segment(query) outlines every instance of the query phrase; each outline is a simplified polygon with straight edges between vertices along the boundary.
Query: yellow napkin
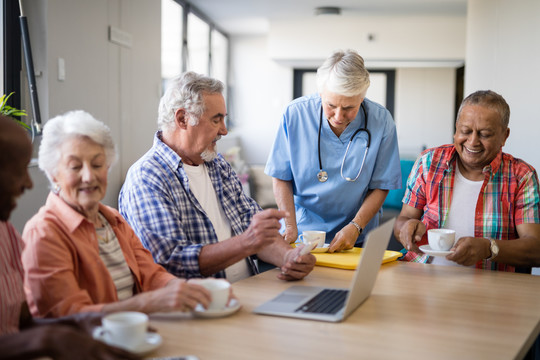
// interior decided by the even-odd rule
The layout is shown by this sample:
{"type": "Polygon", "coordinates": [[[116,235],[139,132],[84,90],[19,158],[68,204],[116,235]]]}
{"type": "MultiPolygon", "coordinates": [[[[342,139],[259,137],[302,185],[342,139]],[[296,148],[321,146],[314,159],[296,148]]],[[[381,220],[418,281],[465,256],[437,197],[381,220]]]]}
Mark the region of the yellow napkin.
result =
{"type": "MultiPolygon", "coordinates": [[[[317,258],[316,265],[344,269],[355,270],[359,261],[359,257],[362,253],[363,249],[355,247],[352,249],[335,253],[316,253],[312,254],[317,258]]],[[[391,251],[387,250],[384,254],[382,264],[396,260],[403,255],[401,252],[391,251]]]]}

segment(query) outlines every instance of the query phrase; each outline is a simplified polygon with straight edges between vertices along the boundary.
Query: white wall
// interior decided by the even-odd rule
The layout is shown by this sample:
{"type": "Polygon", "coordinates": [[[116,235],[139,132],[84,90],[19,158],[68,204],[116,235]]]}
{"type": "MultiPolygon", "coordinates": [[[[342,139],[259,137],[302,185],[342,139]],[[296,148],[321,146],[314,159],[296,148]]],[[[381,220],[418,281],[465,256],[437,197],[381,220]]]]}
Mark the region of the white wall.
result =
{"type": "Polygon", "coordinates": [[[229,112],[234,126],[228,136],[238,136],[245,160],[250,164],[265,164],[276,133],[284,106],[292,99],[293,76],[291,67],[281,66],[267,56],[267,36],[233,38],[231,45],[232,80],[231,84],[232,106],[229,112]]]}
{"type": "Polygon", "coordinates": [[[231,38],[232,64],[232,104],[229,110],[234,121],[231,135],[238,137],[246,161],[250,164],[265,164],[284,108],[292,99],[293,69],[307,67],[317,68],[335,49],[354,48],[365,58],[367,66],[397,69],[395,115],[401,152],[406,158],[416,157],[424,146],[435,146],[452,141],[454,116],[455,68],[463,63],[465,55],[465,17],[429,17],[393,16],[386,18],[375,17],[349,18],[323,18],[272,22],[269,36],[247,37],[235,37],[231,38]],[[375,42],[367,41],[367,32],[375,34],[375,42]]]}
{"type": "Polygon", "coordinates": [[[453,142],[452,135],[454,131],[455,111],[455,94],[456,70],[452,68],[399,68],[396,75],[396,104],[395,119],[401,158],[415,159],[421,150],[439,145],[453,142]]]}
{"type": "Polygon", "coordinates": [[[388,61],[451,60],[463,60],[465,53],[465,28],[466,20],[465,16],[415,16],[323,16],[271,22],[269,40],[268,56],[276,60],[285,61],[302,61],[315,60],[318,65],[336,49],[356,48],[367,61],[384,60],[388,61]],[[373,41],[368,41],[368,34],[375,36],[373,41]]]}
{"type": "Polygon", "coordinates": [[[538,170],[540,166],[538,139],[540,132],[540,110],[538,98],[540,78],[540,1],[536,0],[469,0],[468,9],[467,55],[466,60],[467,64],[465,76],[465,94],[480,89],[491,89],[503,95],[511,108],[510,133],[504,151],[521,158],[528,162],[538,170]]]}
{"type": "MultiPolygon", "coordinates": [[[[118,163],[111,169],[105,203],[116,207],[118,193],[128,167],[151,146],[153,134],[156,128],[156,117],[160,85],[160,2],[142,0],[25,0],[23,4],[27,10],[35,66],[42,74],[37,80],[43,120],[70,110],[83,109],[103,121],[110,127],[120,155],[118,163]],[[132,35],[132,46],[127,48],[108,41],[108,26],[113,26],[132,35]],[[58,80],[58,57],[65,60],[66,78],[63,82],[58,80]]],[[[37,167],[32,167],[30,171],[35,188],[22,196],[11,219],[20,231],[25,223],[44,203],[48,190],[48,183],[37,167]]]]}

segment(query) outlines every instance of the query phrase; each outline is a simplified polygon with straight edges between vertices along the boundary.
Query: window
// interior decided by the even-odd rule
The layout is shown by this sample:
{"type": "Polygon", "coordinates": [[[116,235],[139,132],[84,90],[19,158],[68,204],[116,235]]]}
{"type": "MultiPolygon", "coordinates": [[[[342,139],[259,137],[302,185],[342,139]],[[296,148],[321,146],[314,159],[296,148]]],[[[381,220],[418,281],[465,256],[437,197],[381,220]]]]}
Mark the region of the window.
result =
{"type": "Polygon", "coordinates": [[[161,48],[162,80],[163,88],[165,88],[167,81],[184,71],[192,71],[219,79],[224,83],[225,87],[224,95],[227,102],[227,84],[229,64],[229,40],[227,35],[221,31],[202,13],[187,1],[183,0],[161,0],[162,12],[161,48]]]}
{"type": "Polygon", "coordinates": [[[220,32],[215,29],[213,29],[211,33],[211,55],[210,72],[212,76],[226,83],[227,79],[228,51],[228,40],[226,36],[220,32]]]}
{"type": "Polygon", "coordinates": [[[191,13],[188,14],[187,39],[187,70],[194,71],[201,74],[209,75],[210,39],[210,26],[195,14],[191,13]]]}
{"type": "Polygon", "coordinates": [[[161,67],[162,65],[161,73],[163,79],[170,79],[182,72],[183,40],[183,18],[184,8],[173,0],[162,0],[162,6],[161,11],[162,21],[161,36],[162,40],[161,44],[161,67]]]}

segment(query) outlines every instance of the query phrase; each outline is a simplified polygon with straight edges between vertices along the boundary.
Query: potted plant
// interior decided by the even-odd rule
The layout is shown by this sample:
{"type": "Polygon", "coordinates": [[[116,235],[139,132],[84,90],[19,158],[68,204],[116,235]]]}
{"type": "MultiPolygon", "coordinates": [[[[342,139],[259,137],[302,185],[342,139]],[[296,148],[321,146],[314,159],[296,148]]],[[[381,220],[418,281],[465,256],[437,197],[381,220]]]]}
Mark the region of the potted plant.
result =
{"type": "Polygon", "coordinates": [[[25,123],[24,122],[14,118],[16,116],[27,116],[27,115],[26,111],[18,109],[8,105],[7,104],[8,99],[15,93],[11,92],[10,94],[6,96],[6,94],[2,95],[0,99],[0,114],[2,114],[12,118],[15,121],[28,130],[30,130],[30,126],[25,123]]]}

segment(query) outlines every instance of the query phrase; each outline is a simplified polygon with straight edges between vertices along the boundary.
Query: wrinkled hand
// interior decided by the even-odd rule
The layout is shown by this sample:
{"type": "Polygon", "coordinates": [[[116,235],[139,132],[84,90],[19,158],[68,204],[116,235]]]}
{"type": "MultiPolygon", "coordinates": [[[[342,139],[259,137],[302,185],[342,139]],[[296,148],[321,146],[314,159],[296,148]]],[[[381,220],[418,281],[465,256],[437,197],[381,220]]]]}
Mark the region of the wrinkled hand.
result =
{"type": "Polygon", "coordinates": [[[251,253],[257,253],[263,248],[273,243],[277,239],[282,239],[281,235],[279,231],[281,227],[280,219],[286,216],[287,212],[274,209],[268,209],[255,214],[249,227],[244,233],[244,238],[246,242],[246,247],[250,249],[251,253]]]}
{"type": "Polygon", "coordinates": [[[456,242],[451,250],[452,254],[447,255],[446,259],[465,266],[471,266],[475,264],[479,261],[485,259],[491,255],[490,244],[489,240],[485,238],[463,237],[456,242]]]}
{"type": "Polygon", "coordinates": [[[331,242],[329,246],[328,252],[331,253],[338,252],[344,250],[352,249],[354,246],[358,237],[358,231],[355,226],[346,226],[339,231],[331,242]]]}
{"type": "Polygon", "coordinates": [[[298,280],[303,278],[307,275],[312,271],[316,261],[316,258],[310,253],[303,255],[299,255],[303,247],[301,246],[290,250],[286,252],[284,259],[284,264],[281,268],[281,272],[278,276],[279,279],[284,280],[298,280]]]}
{"type": "Polygon", "coordinates": [[[298,236],[298,231],[296,226],[290,225],[286,225],[285,231],[284,231],[283,235],[284,241],[288,244],[293,243],[297,240],[298,236]]]}
{"type": "Polygon", "coordinates": [[[426,227],[420,220],[414,219],[410,219],[401,227],[399,235],[399,239],[402,244],[408,251],[412,251],[419,254],[424,253],[418,248],[417,244],[422,238],[426,231],[426,227]]]}
{"type": "Polygon", "coordinates": [[[140,294],[139,296],[147,295],[145,310],[146,313],[159,312],[157,311],[164,312],[177,310],[182,311],[192,311],[199,303],[206,308],[207,308],[211,300],[211,295],[209,291],[202,286],[197,284],[188,282],[182,279],[173,279],[165,287],[152,291],[140,294]]]}
{"type": "Polygon", "coordinates": [[[37,353],[32,354],[50,357],[57,360],[66,360],[79,359],[83,360],[98,359],[110,360],[123,359],[141,359],[138,356],[118,348],[112,347],[94,339],[85,333],[70,326],[62,325],[47,325],[43,326],[38,326],[23,332],[29,336],[28,348],[39,349],[37,353]]]}

